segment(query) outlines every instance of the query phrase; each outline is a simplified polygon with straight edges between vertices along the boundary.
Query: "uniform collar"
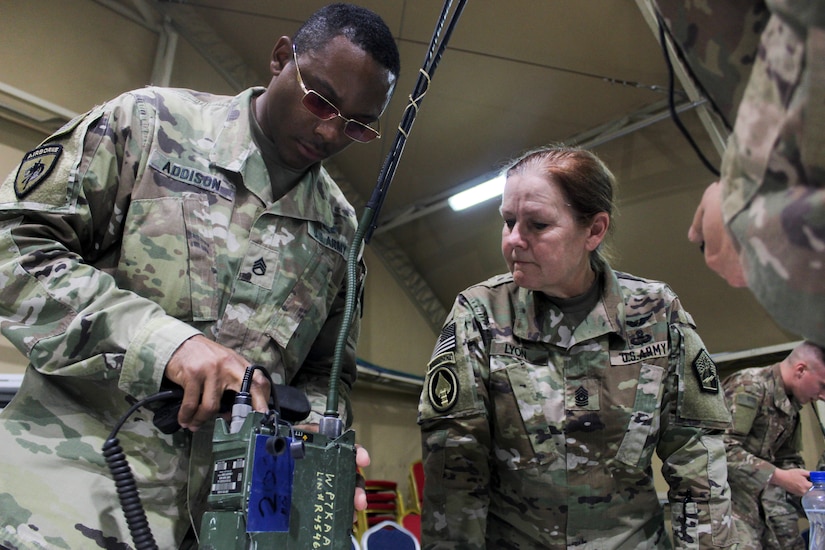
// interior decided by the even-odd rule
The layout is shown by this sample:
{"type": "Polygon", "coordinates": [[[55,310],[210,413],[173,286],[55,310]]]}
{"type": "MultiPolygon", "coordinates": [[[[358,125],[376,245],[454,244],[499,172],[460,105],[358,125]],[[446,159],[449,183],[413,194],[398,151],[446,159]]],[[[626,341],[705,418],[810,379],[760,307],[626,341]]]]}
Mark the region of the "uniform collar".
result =
{"type": "Polygon", "coordinates": [[[323,170],[320,163],[311,166],[295,186],[277,201],[273,200],[271,183],[260,150],[253,140],[249,119],[252,99],[265,91],[263,87],[253,87],[232,98],[222,130],[217,136],[210,155],[210,163],[227,171],[238,174],[243,181],[243,185],[269,206],[268,211],[279,215],[319,222],[328,228],[336,225],[336,217],[354,215],[354,211],[338,200],[339,192],[331,177],[323,170]]]}
{"type": "MultiPolygon", "coordinates": [[[[263,93],[264,88],[257,87],[247,89],[231,99],[226,114],[223,127],[215,139],[215,144],[211,150],[209,159],[211,164],[231,172],[242,174],[249,159],[257,156],[260,160],[260,153],[252,137],[252,130],[249,125],[250,105],[252,98],[263,93]]],[[[247,182],[247,188],[257,193],[259,188],[269,187],[269,181],[264,182],[247,182]]]]}
{"type": "Polygon", "coordinates": [[[775,407],[788,415],[792,416],[804,406],[791,394],[787,390],[782,376],[780,362],[771,366],[771,370],[776,383],[773,398],[775,407]]]}
{"type": "Polygon", "coordinates": [[[601,270],[604,283],[602,295],[593,309],[572,334],[562,320],[562,313],[552,302],[539,292],[518,288],[515,306],[524,310],[514,312],[513,334],[519,338],[568,347],[583,341],[596,338],[609,333],[615,333],[626,340],[624,329],[625,323],[624,299],[616,274],[609,266],[603,265],[601,270]]]}

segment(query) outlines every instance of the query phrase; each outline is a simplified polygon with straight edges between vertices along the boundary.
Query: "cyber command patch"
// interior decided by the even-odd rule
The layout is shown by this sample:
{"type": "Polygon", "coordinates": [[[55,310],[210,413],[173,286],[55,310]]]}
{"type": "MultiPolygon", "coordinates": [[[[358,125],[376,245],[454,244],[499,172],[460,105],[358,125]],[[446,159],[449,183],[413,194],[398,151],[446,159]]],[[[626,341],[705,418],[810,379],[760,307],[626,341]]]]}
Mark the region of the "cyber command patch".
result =
{"type": "Polygon", "coordinates": [[[715,363],[707,351],[703,348],[693,361],[693,366],[701,391],[712,393],[719,393],[719,379],[715,363]]]}

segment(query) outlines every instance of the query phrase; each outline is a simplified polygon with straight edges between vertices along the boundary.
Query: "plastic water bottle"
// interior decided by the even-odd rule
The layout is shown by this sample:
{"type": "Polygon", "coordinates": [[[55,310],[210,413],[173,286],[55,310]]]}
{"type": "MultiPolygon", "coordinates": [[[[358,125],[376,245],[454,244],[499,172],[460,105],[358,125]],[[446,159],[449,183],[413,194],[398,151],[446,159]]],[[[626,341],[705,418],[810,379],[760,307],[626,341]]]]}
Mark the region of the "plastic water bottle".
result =
{"type": "Polygon", "coordinates": [[[802,504],[809,522],[810,527],[809,534],[809,550],[821,550],[825,549],[825,471],[812,471],[810,474],[810,479],[813,484],[811,488],[802,496],[802,504]]]}

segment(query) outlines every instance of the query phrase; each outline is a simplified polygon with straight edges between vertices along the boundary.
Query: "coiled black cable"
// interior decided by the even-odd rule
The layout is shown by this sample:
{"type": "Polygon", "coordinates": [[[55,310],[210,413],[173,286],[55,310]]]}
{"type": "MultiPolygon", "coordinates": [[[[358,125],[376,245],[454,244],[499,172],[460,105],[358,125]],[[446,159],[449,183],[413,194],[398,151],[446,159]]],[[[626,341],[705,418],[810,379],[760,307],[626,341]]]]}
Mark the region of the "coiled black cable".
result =
{"type": "MultiPolygon", "coordinates": [[[[161,391],[135,403],[119,420],[104,443],[102,450],[104,458],[111,473],[115,483],[119,500],[136,550],[159,550],[150,528],[139,494],[136,482],[124,452],[116,436],[127,419],[138,409],[152,402],[174,399],[181,399],[182,389],[161,391]]],[[[274,410],[278,411],[278,400],[270,373],[263,367],[259,365],[249,365],[246,370],[239,393],[249,395],[252,377],[256,370],[261,371],[270,383],[270,403],[274,404],[274,410]]]]}
{"type": "Polygon", "coordinates": [[[144,511],[135,479],[116,435],[127,419],[139,408],[151,402],[175,398],[180,396],[180,392],[170,390],[154,394],[134,404],[121,418],[113,429],[103,446],[103,455],[111,473],[116,485],[118,497],[136,550],[157,550],[158,548],[150,528],[144,511]]]}
{"type": "Polygon", "coordinates": [[[137,550],[157,550],[157,546],[147,520],[140,498],[135,479],[117,438],[106,439],[103,448],[103,455],[114,479],[121,506],[133,541],[137,550]]]}

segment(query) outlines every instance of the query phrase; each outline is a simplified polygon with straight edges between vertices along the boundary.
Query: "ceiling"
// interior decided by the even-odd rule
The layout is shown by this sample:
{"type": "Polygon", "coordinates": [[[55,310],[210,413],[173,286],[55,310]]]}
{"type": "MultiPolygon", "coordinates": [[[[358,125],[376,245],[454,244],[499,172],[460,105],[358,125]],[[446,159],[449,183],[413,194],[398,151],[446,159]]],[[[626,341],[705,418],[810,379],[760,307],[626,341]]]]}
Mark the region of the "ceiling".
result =
{"type": "MultiPolygon", "coordinates": [[[[670,283],[697,320],[711,352],[733,351],[785,342],[791,337],[778,329],[746,290],[730,288],[704,266],[700,252],[686,240],[687,229],[703,189],[713,178],[666,112],[670,79],[663,53],[640,0],[523,0],[493,1],[470,0],[462,12],[409,134],[370,245],[408,289],[436,330],[459,290],[506,270],[499,249],[501,224],[495,200],[457,214],[443,203],[449,193],[496,169],[524,150],[543,144],[559,142],[589,146],[607,162],[619,180],[617,228],[613,244],[615,268],[670,283]]],[[[169,16],[173,27],[239,87],[267,84],[269,53],[279,35],[291,35],[308,15],[327,2],[318,1],[202,0],[167,2],[152,0],[96,0],[107,5],[122,4],[149,17],[149,9],[169,16]]],[[[397,127],[407,106],[444,3],[434,0],[364,0],[359,3],[381,14],[397,39],[403,65],[396,93],[383,118],[384,139],[368,144],[355,144],[327,163],[359,210],[372,192],[384,161],[393,147],[397,127]]],[[[716,146],[700,116],[706,109],[676,76],[674,96],[685,125],[713,166],[720,164],[716,146]]]]}

